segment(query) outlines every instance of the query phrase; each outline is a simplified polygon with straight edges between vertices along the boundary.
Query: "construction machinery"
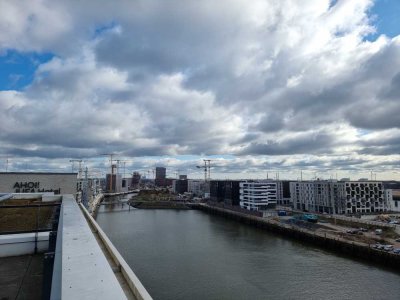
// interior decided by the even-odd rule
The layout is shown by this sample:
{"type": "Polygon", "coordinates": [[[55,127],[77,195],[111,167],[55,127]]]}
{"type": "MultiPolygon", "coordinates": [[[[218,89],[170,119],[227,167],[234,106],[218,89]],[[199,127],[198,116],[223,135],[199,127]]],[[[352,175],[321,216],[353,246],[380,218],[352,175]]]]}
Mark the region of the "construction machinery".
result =
{"type": "Polygon", "coordinates": [[[210,172],[211,166],[211,160],[209,159],[203,159],[204,163],[204,166],[195,166],[200,169],[204,169],[204,178],[205,182],[211,181],[210,180],[211,176],[211,170],[210,172]]]}

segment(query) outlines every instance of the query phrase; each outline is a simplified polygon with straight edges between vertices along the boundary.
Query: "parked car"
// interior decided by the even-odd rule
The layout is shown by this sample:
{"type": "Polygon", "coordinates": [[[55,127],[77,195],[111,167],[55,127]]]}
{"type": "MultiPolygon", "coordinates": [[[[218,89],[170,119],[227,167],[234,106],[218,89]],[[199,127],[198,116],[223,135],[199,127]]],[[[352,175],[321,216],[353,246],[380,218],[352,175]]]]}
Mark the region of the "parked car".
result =
{"type": "Polygon", "coordinates": [[[394,241],[399,242],[400,242],[400,238],[398,238],[394,241]]]}
{"type": "Polygon", "coordinates": [[[366,228],[360,227],[359,230],[363,232],[368,232],[368,229],[366,228]]]}
{"type": "Polygon", "coordinates": [[[376,235],[381,235],[382,233],[382,229],[376,229],[375,232],[376,235]]]}
{"type": "Polygon", "coordinates": [[[393,248],[393,253],[398,254],[400,254],[400,248],[395,248],[394,250],[393,248]]]}
{"type": "Polygon", "coordinates": [[[346,233],[353,234],[357,234],[360,232],[356,229],[350,229],[346,231],[346,233]]]}
{"type": "Polygon", "coordinates": [[[388,251],[389,251],[393,250],[393,245],[384,245],[383,250],[388,251]]]}

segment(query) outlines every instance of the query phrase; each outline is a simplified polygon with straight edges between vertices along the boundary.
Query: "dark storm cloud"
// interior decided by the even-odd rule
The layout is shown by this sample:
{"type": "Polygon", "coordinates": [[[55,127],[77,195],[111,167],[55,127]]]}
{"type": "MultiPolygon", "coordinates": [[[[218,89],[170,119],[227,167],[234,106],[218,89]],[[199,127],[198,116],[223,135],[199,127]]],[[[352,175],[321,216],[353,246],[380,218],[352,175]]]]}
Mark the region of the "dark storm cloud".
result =
{"type": "Polygon", "coordinates": [[[264,143],[253,142],[248,146],[243,149],[240,154],[245,155],[279,155],[302,154],[308,154],[329,153],[332,151],[332,147],[334,143],[332,136],[327,134],[321,133],[316,134],[309,134],[291,138],[281,141],[273,141],[271,140],[264,143]]]}

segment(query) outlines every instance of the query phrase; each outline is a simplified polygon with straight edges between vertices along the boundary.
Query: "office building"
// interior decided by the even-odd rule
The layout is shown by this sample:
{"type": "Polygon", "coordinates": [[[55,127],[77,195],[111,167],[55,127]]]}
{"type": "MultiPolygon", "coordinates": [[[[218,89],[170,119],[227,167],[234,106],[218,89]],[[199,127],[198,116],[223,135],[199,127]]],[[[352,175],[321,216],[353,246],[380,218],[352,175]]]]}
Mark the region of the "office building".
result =
{"type": "Polygon", "coordinates": [[[228,180],[213,180],[209,182],[210,186],[210,200],[214,202],[218,202],[223,203],[227,205],[235,206],[240,204],[240,189],[239,187],[240,181],[228,180]]]}

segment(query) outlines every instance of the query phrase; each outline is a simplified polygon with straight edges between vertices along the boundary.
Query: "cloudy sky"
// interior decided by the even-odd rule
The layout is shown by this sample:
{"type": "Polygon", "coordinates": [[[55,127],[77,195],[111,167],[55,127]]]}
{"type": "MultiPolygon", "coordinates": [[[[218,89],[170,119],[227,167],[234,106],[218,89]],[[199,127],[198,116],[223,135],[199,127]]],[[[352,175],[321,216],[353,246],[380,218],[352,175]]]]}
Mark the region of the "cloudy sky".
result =
{"type": "Polygon", "coordinates": [[[126,160],[127,173],[136,170],[146,171],[157,165],[167,165],[170,173],[188,173],[193,177],[202,177],[201,171],[195,168],[205,157],[214,159],[213,177],[227,178],[275,176],[278,171],[281,178],[298,178],[301,170],[310,177],[369,177],[372,169],[379,179],[400,178],[400,0],[218,0],[194,0],[46,1],[0,0],[0,169],[70,171],[70,159],[83,158],[94,172],[104,172],[107,158],[101,154],[116,153],[121,160],[126,160]]]}

